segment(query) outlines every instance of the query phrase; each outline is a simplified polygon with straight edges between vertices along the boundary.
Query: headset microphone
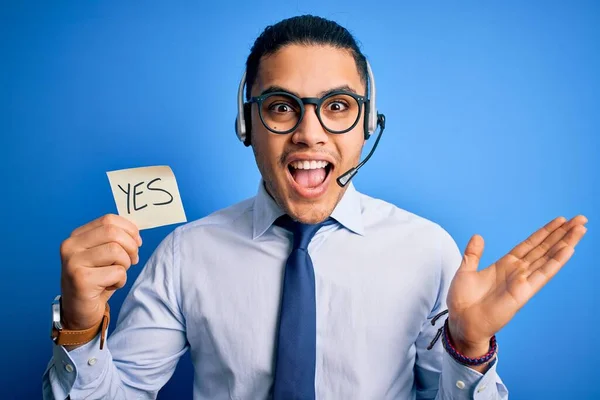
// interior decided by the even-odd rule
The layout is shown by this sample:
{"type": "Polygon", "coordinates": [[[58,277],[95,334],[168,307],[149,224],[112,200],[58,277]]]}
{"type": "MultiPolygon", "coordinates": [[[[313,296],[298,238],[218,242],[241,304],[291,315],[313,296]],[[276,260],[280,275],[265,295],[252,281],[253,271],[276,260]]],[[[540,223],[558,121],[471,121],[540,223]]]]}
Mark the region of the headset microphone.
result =
{"type": "Polygon", "coordinates": [[[361,167],[368,161],[373,154],[381,138],[383,132],[385,128],[385,118],[384,114],[377,114],[377,122],[380,128],[378,136],[371,150],[364,160],[357,165],[357,166],[350,169],[343,174],[339,176],[336,180],[339,186],[344,187],[358,172],[361,167]]]}

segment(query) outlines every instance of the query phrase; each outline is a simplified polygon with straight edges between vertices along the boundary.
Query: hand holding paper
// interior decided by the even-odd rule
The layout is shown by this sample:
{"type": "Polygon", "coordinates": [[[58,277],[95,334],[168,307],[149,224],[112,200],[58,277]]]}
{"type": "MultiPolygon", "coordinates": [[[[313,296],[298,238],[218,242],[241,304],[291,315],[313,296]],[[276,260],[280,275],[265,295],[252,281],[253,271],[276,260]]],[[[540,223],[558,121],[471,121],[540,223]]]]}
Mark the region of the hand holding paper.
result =
{"type": "MultiPolygon", "coordinates": [[[[65,328],[76,330],[88,329],[96,324],[102,317],[105,304],[115,291],[124,286],[126,282],[128,269],[139,262],[138,248],[143,244],[138,230],[187,221],[185,215],[174,174],[168,166],[154,166],[107,172],[119,215],[107,214],[74,230],[68,238],[62,242],[60,251],[62,266],[61,288],[62,292],[62,317],[65,328]]],[[[68,346],[72,349],[78,346],[68,346]]]]}

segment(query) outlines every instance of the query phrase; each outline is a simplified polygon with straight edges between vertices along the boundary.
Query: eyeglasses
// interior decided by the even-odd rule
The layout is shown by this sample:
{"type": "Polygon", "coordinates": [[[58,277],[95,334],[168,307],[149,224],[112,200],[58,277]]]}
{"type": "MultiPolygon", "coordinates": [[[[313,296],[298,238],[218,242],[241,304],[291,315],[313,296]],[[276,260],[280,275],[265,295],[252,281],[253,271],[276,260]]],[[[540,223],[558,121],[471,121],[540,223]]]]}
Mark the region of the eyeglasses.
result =
{"type": "Polygon", "coordinates": [[[331,133],[338,134],[345,133],[353,129],[359,121],[362,107],[368,100],[364,97],[348,91],[333,91],[321,98],[300,98],[288,92],[278,91],[251,98],[249,103],[257,103],[260,118],[264,126],[272,132],[279,134],[286,134],[295,130],[301,122],[306,112],[305,105],[311,104],[315,106],[316,115],[324,129],[331,133]]]}

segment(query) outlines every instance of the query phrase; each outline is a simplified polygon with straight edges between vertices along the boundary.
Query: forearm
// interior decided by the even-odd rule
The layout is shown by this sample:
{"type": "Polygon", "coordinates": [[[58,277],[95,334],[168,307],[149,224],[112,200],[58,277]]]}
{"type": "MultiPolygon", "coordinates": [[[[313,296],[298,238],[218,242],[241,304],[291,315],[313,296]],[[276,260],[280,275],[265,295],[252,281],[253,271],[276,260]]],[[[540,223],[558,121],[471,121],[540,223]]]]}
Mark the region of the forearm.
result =
{"type": "Polygon", "coordinates": [[[173,235],[169,235],[158,247],[140,274],[123,303],[114,329],[100,350],[100,335],[96,336],[94,340],[84,345],[68,351],[62,346],[53,345],[53,356],[43,379],[44,398],[50,399],[81,398],[125,399],[134,398],[154,399],[161,388],[173,374],[180,356],[187,351],[187,341],[183,316],[179,311],[177,295],[181,290],[173,285],[173,275],[178,276],[177,268],[172,264],[173,235]]]}

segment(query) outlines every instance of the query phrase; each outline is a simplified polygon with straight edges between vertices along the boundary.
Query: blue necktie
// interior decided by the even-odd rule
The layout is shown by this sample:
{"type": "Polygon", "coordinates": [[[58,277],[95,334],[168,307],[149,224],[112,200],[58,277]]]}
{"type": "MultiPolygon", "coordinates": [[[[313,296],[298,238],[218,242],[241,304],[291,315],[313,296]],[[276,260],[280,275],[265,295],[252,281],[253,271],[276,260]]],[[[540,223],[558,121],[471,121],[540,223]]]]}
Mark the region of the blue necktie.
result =
{"type": "Polygon", "coordinates": [[[314,235],[322,226],[332,223],[331,218],[319,224],[309,225],[294,221],[288,215],[279,218],[275,223],[285,228],[293,233],[293,248],[285,267],[279,322],[278,339],[276,349],[276,360],[273,396],[274,400],[304,400],[315,399],[316,327],[315,279],[312,261],[307,250],[309,244],[314,235]]]}

